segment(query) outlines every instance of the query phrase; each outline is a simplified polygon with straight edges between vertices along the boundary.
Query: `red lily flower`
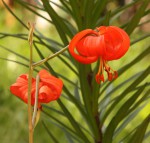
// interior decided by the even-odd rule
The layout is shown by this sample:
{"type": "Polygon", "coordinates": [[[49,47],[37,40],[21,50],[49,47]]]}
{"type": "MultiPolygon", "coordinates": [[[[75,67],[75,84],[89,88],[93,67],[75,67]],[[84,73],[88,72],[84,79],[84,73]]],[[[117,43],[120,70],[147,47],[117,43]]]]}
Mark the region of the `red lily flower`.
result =
{"type": "MultiPolygon", "coordinates": [[[[63,84],[62,80],[59,79],[53,76],[45,70],[42,70],[38,73],[40,77],[39,87],[38,104],[39,109],[41,107],[41,103],[47,103],[51,101],[56,100],[59,98],[62,90],[63,84]]],[[[26,103],[28,103],[28,75],[26,74],[20,75],[17,79],[16,83],[15,83],[10,86],[10,90],[12,94],[16,95],[18,97],[26,103]]],[[[35,88],[36,82],[35,78],[32,78],[31,96],[31,105],[34,105],[35,99],[35,88]]]]}
{"type": "Polygon", "coordinates": [[[84,64],[89,64],[94,62],[100,59],[100,64],[98,72],[95,77],[98,84],[100,81],[104,81],[104,76],[103,74],[104,70],[106,71],[108,76],[108,80],[112,81],[110,80],[117,78],[118,75],[116,71],[112,70],[113,69],[109,66],[107,61],[115,60],[120,58],[126,53],[128,49],[130,44],[130,40],[129,37],[125,31],[119,28],[114,26],[110,26],[106,27],[107,26],[103,26],[96,28],[96,30],[88,29],[82,31],[75,35],[71,41],[69,45],[69,51],[72,56],[78,61],[84,64]]]}

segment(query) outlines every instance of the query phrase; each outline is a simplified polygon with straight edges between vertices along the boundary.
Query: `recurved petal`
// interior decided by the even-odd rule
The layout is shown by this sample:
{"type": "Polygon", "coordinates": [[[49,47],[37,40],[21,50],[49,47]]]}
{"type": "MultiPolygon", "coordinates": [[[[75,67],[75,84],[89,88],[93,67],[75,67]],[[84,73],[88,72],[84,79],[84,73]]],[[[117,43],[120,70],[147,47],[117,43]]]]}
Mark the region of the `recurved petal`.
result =
{"type": "Polygon", "coordinates": [[[115,60],[122,57],[127,51],[128,50],[130,41],[128,36],[125,32],[125,31],[120,28],[113,26],[109,26],[104,34],[105,38],[105,43],[104,54],[103,58],[106,60],[115,60]]]}
{"type": "Polygon", "coordinates": [[[40,77],[40,81],[44,84],[48,85],[49,86],[55,86],[61,89],[62,89],[63,85],[63,81],[60,79],[55,77],[45,70],[43,69],[42,71],[41,69],[39,73],[38,73],[40,77]]]}
{"type": "Polygon", "coordinates": [[[51,75],[50,73],[43,69],[43,71],[42,69],[39,73],[40,79],[41,84],[42,82],[42,86],[40,87],[39,94],[39,102],[44,102],[42,103],[46,102],[45,103],[52,101],[50,100],[57,100],[55,99],[59,98],[60,94],[61,94],[63,85],[63,81],[62,80],[51,75]]]}
{"type": "Polygon", "coordinates": [[[87,36],[83,38],[77,43],[76,48],[79,53],[85,56],[94,56],[92,57],[97,56],[95,57],[101,56],[103,55],[104,41],[104,36],[102,35],[98,36],[94,35],[91,35],[87,36]],[[86,55],[85,52],[83,50],[87,51],[86,52],[86,55]]]}
{"type": "Polygon", "coordinates": [[[87,51],[86,47],[82,47],[78,45],[78,49],[76,49],[76,47],[79,41],[83,39],[81,38],[85,38],[84,37],[92,34],[96,35],[98,34],[94,31],[90,29],[85,29],[87,30],[84,30],[75,35],[71,41],[69,45],[69,51],[72,56],[78,61],[85,64],[88,64],[96,61],[98,58],[97,56],[89,56],[88,52],[87,51]]]}
{"type": "MultiPolygon", "coordinates": [[[[12,94],[13,94],[22,100],[26,103],[28,102],[28,75],[26,74],[22,74],[24,75],[19,76],[16,81],[16,83],[15,83],[10,86],[10,90],[12,94]]],[[[31,94],[34,94],[35,90],[35,80],[36,79],[32,78],[32,87],[31,94]]],[[[33,106],[33,95],[31,99],[32,104],[33,106]]]]}
{"type": "Polygon", "coordinates": [[[53,90],[47,86],[42,86],[39,90],[39,98],[38,98],[40,103],[47,103],[54,100],[58,99],[60,97],[60,93],[59,95],[56,90],[53,90]]]}
{"type": "Polygon", "coordinates": [[[118,59],[124,55],[128,50],[130,45],[130,39],[128,35],[125,31],[120,28],[113,26],[112,27],[117,30],[118,30],[118,31],[121,35],[123,40],[122,44],[119,50],[118,49],[118,53],[117,53],[115,58],[118,59]]]}

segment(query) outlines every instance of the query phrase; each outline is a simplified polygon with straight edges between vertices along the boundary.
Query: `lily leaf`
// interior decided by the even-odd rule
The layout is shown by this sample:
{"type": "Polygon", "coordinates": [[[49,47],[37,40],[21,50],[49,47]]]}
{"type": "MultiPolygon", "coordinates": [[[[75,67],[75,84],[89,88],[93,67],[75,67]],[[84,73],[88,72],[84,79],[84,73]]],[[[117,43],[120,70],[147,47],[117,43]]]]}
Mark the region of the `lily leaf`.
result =
{"type": "Polygon", "coordinates": [[[145,119],[140,125],[135,132],[129,141],[131,143],[142,143],[144,138],[145,133],[150,121],[150,115],[148,115],[145,119]]]}
{"type": "Polygon", "coordinates": [[[114,114],[114,116],[107,127],[107,128],[104,134],[103,141],[104,143],[108,143],[112,142],[114,132],[116,128],[124,117],[125,117],[130,113],[129,110],[129,109],[133,104],[138,97],[143,91],[145,87],[144,85],[143,87],[140,88],[142,89],[140,89],[133,95],[121,106],[116,114],[115,116],[114,114]]]}

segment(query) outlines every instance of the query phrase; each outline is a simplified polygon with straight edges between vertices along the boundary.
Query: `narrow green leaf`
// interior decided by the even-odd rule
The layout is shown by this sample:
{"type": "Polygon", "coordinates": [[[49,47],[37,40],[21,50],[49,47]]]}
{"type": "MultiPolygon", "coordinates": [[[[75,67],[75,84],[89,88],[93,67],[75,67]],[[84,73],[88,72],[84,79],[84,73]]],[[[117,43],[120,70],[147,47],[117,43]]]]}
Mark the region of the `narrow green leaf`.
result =
{"type": "MultiPolygon", "coordinates": [[[[114,88],[110,91],[105,94],[105,95],[99,103],[101,111],[102,110],[104,110],[102,109],[106,110],[106,106],[108,105],[104,106],[103,103],[105,103],[106,100],[107,102],[108,98],[112,98],[110,96],[116,91],[118,90],[125,85],[129,83],[127,82],[131,82],[131,80],[133,80],[139,76],[139,74],[140,76],[142,72],[140,72],[127,79],[114,88]]],[[[108,91],[109,85],[107,89],[106,91],[108,91]]],[[[111,102],[112,101],[108,102],[111,103],[111,102]]]]}
{"type": "Polygon", "coordinates": [[[53,116],[46,111],[45,110],[44,108],[42,111],[42,113],[43,113],[49,117],[51,119],[52,119],[66,129],[70,132],[76,135],[75,131],[73,130],[71,130],[73,129],[68,126],[63,122],[57,118],[53,116]]]}
{"type": "MultiPolygon", "coordinates": [[[[71,64],[64,58],[61,56],[59,55],[57,56],[65,65],[66,66],[71,70],[77,75],[78,75],[77,71],[73,68],[71,64]]],[[[42,60],[43,58],[44,60],[44,56],[41,56],[41,52],[42,51],[38,50],[37,44],[35,42],[33,43],[38,53],[42,60]]],[[[48,46],[50,45],[44,44],[46,47],[46,45],[48,46]]],[[[53,50],[52,52],[54,52],[53,50]]]]}
{"type": "Polygon", "coordinates": [[[131,92],[133,88],[134,88],[138,85],[141,83],[139,82],[141,82],[149,75],[150,71],[150,66],[143,72],[145,73],[143,73],[134,81],[121,93],[115,101],[109,108],[105,113],[105,115],[102,120],[101,122],[104,123],[104,122],[108,115],[112,112],[114,108],[121,100],[127,96],[129,92],[131,92]]]}
{"type": "Polygon", "coordinates": [[[83,21],[85,26],[83,27],[86,28],[91,28],[91,24],[93,21],[92,20],[93,16],[92,18],[92,13],[94,6],[94,0],[84,0],[82,5],[83,17],[84,18],[83,21]]]}
{"type": "MultiPolygon", "coordinates": [[[[71,12],[70,10],[69,12],[69,8],[68,6],[66,10],[66,4],[65,6],[63,5],[58,4],[58,2],[50,1],[50,3],[51,3],[57,7],[58,8],[67,13],[67,14],[71,12]]],[[[65,4],[64,2],[63,4],[65,4]]]]}
{"type": "MultiPolygon", "coordinates": [[[[71,101],[72,102],[74,103],[81,113],[81,114],[88,123],[88,118],[86,113],[83,107],[79,101],[72,95],[68,89],[68,87],[67,89],[65,85],[64,84],[63,89],[64,91],[71,101]]],[[[46,62],[45,65],[47,66],[51,73],[57,77],[58,75],[50,65],[46,62]]],[[[39,50],[37,46],[35,45],[37,44],[34,45],[39,55],[42,59],[44,58],[42,54],[39,50]]]]}
{"type": "Polygon", "coordinates": [[[77,123],[73,117],[69,112],[62,102],[61,101],[59,98],[57,101],[59,105],[62,109],[66,115],[66,116],[72,125],[73,127],[76,131],[76,132],[80,137],[82,139],[86,142],[84,143],[90,143],[89,139],[88,139],[80,128],[79,124],[77,123]]]}
{"type": "Polygon", "coordinates": [[[122,105],[114,116],[109,124],[110,125],[108,125],[103,137],[103,141],[104,143],[108,143],[112,142],[114,132],[116,128],[119,124],[122,119],[124,119],[124,117],[125,117],[130,113],[129,110],[129,109],[140,95],[143,91],[145,88],[145,86],[142,86],[144,87],[140,87],[142,88],[140,89],[133,95],[122,105]]]}
{"type": "Polygon", "coordinates": [[[65,7],[68,12],[68,14],[69,12],[71,16],[72,15],[72,11],[71,10],[66,2],[67,1],[61,0],[60,1],[64,7],[65,7]]]}
{"type": "MultiPolygon", "coordinates": [[[[91,88],[92,80],[90,76],[91,76],[91,69],[90,65],[87,65],[79,64],[79,76],[81,88],[81,91],[84,103],[87,113],[89,117],[88,119],[89,121],[89,126],[94,134],[95,135],[95,139],[98,140],[100,139],[100,136],[98,127],[96,123],[95,117],[93,115],[91,103],[92,99],[90,98],[92,98],[91,94],[92,96],[91,88]]],[[[98,112],[94,113],[97,114],[97,113],[98,112]]],[[[97,94],[96,95],[97,97],[97,94]]]]}
{"type": "MultiPolygon", "coordinates": [[[[75,139],[76,137],[74,136],[77,136],[78,138],[81,137],[77,135],[79,134],[75,134],[77,133],[73,130],[71,130],[73,129],[68,126],[68,122],[63,123],[63,121],[60,121],[59,118],[54,118],[56,117],[52,116],[51,112],[52,113],[51,111],[53,111],[49,108],[44,108],[43,113],[45,114],[56,122],[58,123],[57,126],[61,128],[67,132],[69,133],[69,132],[74,135],[72,135],[75,139]],[[50,109],[50,113],[46,112],[50,109]],[[49,109],[47,110],[45,112],[45,109],[49,109]]],[[[84,130],[82,131],[84,131],[92,137],[91,133],[85,128],[81,125],[80,124],[80,128],[84,130]]],[[[61,113],[60,115],[58,110],[57,112],[56,110],[56,113],[58,113],[58,115],[57,117],[61,115],[63,117],[67,118],[65,115],[60,112],[61,113]]],[[[54,112],[55,112],[55,110],[53,110],[54,112]]]]}
{"type": "MultiPolygon", "coordinates": [[[[121,7],[116,9],[117,10],[112,11],[111,15],[110,16],[111,19],[115,17],[117,16],[115,15],[120,16],[123,11],[132,6],[141,1],[143,0],[136,0],[132,2],[121,7]]],[[[101,25],[103,20],[104,20],[105,16],[101,16],[103,17],[99,17],[99,18],[96,25],[97,26],[101,25]]]]}
{"type": "Polygon", "coordinates": [[[133,41],[131,41],[130,45],[133,45],[140,41],[150,37],[150,34],[145,34],[147,35],[142,35],[144,36],[140,37],[137,39],[133,41]]]}
{"type": "Polygon", "coordinates": [[[77,100],[81,102],[81,100],[79,92],[78,81],[74,87],[74,94],[77,100]]]}
{"type": "Polygon", "coordinates": [[[126,4],[120,8],[115,9],[117,10],[112,11],[111,17],[112,16],[113,16],[119,13],[119,12],[123,12],[121,11],[125,10],[130,7],[133,6],[141,1],[144,1],[142,0],[135,0],[131,2],[127,4],[126,4]]]}
{"type": "Polygon", "coordinates": [[[6,46],[0,45],[0,49],[1,48],[8,51],[8,52],[12,53],[17,56],[25,60],[25,61],[29,61],[29,59],[24,56],[21,55],[17,53],[12,50],[9,50],[11,49],[4,47],[6,46]]]}
{"type": "Polygon", "coordinates": [[[70,133],[69,135],[68,132],[65,133],[68,143],[74,143],[73,139],[70,137],[70,133]]]}
{"type": "Polygon", "coordinates": [[[3,60],[16,63],[20,65],[24,66],[28,68],[29,66],[28,65],[21,62],[10,59],[0,57],[1,60],[3,60]]]}
{"type": "MultiPolygon", "coordinates": [[[[146,104],[143,105],[139,107],[135,110],[134,109],[133,113],[129,113],[131,114],[122,122],[124,123],[121,123],[121,124],[116,130],[114,134],[114,138],[120,133],[121,133],[122,130],[125,129],[126,126],[133,120],[135,119],[133,118],[137,118],[136,117],[140,111],[144,108],[146,104]]],[[[121,142],[120,140],[119,142],[121,142]]],[[[122,136],[122,135],[121,134],[121,136],[122,136]]],[[[121,140],[122,140],[122,139],[121,138],[121,140]]]]}
{"type": "Polygon", "coordinates": [[[119,75],[123,74],[126,70],[127,72],[127,68],[128,69],[135,64],[136,64],[145,57],[150,54],[150,46],[149,46],[140,54],[132,61],[128,64],[127,64],[118,71],[119,75]]]}
{"type": "Polygon", "coordinates": [[[145,134],[144,141],[149,137],[150,137],[150,130],[145,134]]]}
{"type": "Polygon", "coordinates": [[[143,0],[143,3],[138,10],[134,16],[128,24],[127,29],[126,27],[126,32],[130,35],[134,30],[137,26],[140,20],[144,13],[147,6],[149,2],[149,0],[143,0]]]}
{"type": "Polygon", "coordinates": [[[68,87],[67,89],[65,85],[63,88],[63,89],[66,94],[69,98],[69,100],[70,98],[73,103],[74,103],[81,113],[81,114],[85,119],[87,122],[88,124],[88,117],[83,107],[79,101],[69,92],[68,87]]]}
{"type": "MultiPolygon", "coordinates": [[[[81,141],[79,140],[80,136],[79,138],[78,134],[76,134],[76,132],[62,121],[57,118],[56,118],[50,114],[48,113],[44,110],[42,112],[52,120],[53,120],[60,125],[58,126],[64,129],[62,130],[64,130],[69,133],[69,134],[73,136],[73,139],[74,137],[77,141],[81,141]]],[[[49,121],[49,120],[48,119],[48,121],[49,121]]]]}
{"type": "Polygon", "coordinates": [[[16,0],[17,2],[23,3],[24,5],[27,5],[28,7],[31,7],[37,9],[38,10],[44,11],[44,10],[41,4],[38,2],[38,0],[35,0],[35,2],[37,2],[36,4],[33,4],[26,1],[22,1],[22,0],[16,0]],[[37,4],[37,5],[36,5],[37,4]]]}
{"type": "Polygon", "coordinates": [[[50,106],[43,104],[42,105],[42,109],[45,109],[43,108],[50,110],[50,112],[54,112],[58,114],[58,115],[65,116],[64,113],[54,108],[53,108],[50,106]]]}
{"type": "MultiPolygon", "coordinates": [[[[148,102],[147,97],[149,96],[150,90],[149,90],[143,95],[142,93],[142,96],[139,101],[137,101],[135,105],[128,111],[131,112],[132,112],[121,124],[119,127],[115,132],[114,137],[118,135],[116,134],[119,134],[121,131],[122,130],[133,120],[134,120],[134,119],[141,110],[148,104],[149,104],[149,100],[148,102]],[[140,105],[141,104],[143,105],[140,105]]],[[[126,136],[122,138],[121,136],[122,139],[118,142],[124,141],[123,140],[129,136],[130,135],[124,135],[126,136]]],[[[134,129],[135,130],[137,127],[134,128],[134,129]]],[[[143,84],[142,86],[144,86],[143,84]]],[[[131,134],[130,132],[129,134],[131,134]]]]}
{"type": "MultiPolygon", "coordinates": [[[[136,64],[145,57],[150,54],[150,46],[149,46],[140,54],[132,61],[124,66],[120,69],[119,68],[118,74],[119,72],[119,76],[120,76],[129,69],[131,68],[129,67],[131,67],[135,64],[136,64]]],[[[113,81],[112,82],[108,82],[108,83],[103,89],[101,92],[101,94],[102,94],[113,81]]],[[[103,84],[104,85],[106,82],[103,84]]]]}
{"type": "Polygon", "coordinates": [[[51,132],[48,128],[44,122],[43,120],[42,123],[45,129],[49,135],[53,142],[54,143],[60,143],[58,141],[51,132]]]}
{"type": "Polygon", "coordinates": [[[60,35],[62,42],[63,40],[64,45],[68,45],[68,42],[66,34],[71,38],[73,37],[73,35],[70,30],[67,26],[62,19],[63,18],[60,18],[52,7],[47,0],[42,0],[43,4],[44,7],[47,12],[51,18],[59,34],[59,37],[60,35]]]}
{"type": "Polygon", "coordinates": [[[94,9],[92,11],[92,18],[93,16],[92,21],[92,28],[95,28],[97,25],[98,19],[102,17],[102,13],[105,8],[108,1],[109,0],[98,0],[95,2],[94,9]]]}
{"type": "Polygon", "coordinates": [[[69,3],[72,9],[72,15],[74,19],[76,24],[77,24],[78,30],[79,31],[83,30],[84,29],[83,26],[82,19],[83,19],[81,11],[82,9],[81,10],[81,5],[78,4],[81,4],[81,1],[77,0],[69,0],[69,3]]]}
{"type": "MultiPolygon", "coordinates": [[[[17,15],[15,15],[13,11],[8,7],[6,3],[2,0],[2,2],[3,2],[5,6],[8,10],[20,23],[27,29],[28,29],[28,28],[17,15]]],[[[41,44],[47,47],[51,47],[48,45],[44,42],[43,41],[41,38],[42,37],[40,37],[34,33],[34,36],[39,40],[40,44],[41,44]]],[[[36,42],[35,40],[34,42],[36,42]]],[[[53,48],[52,47],[52,49],[53,49],[53,48]]]]}
{"type": "Polygon", "coordinates": [[[15,1],[22,6],[30,11],[36,15],[44,19],[50,23],[52,23],[52,21],[48,19],[36,11],[35,8],[33,9],[28,6],[28,4],[23,1],[17,0],[15,1]]]}
{"type": "Polygon", "coordinates": [[[145,119],[140,125],[135,132],[129,141],[129,143],[142,143],[144,138],[145,133],[150,121],[150,115],[148,115],[145,119]]]}
{"type": "Polygon", "coordinates": [[[7,37],[13,37],[18,38],[24,40],[28,41],[27,40],[27,34],[16,34],[4,33],[0,33],[1,36],[0,39],[7,37]]]}
{"type": "Polygon", "coordinates": [[[103,22],[104,27],[105,26],[109,26],[110,17],[111,15],[111,11],[108,11],[105,16],[103,22]]]}

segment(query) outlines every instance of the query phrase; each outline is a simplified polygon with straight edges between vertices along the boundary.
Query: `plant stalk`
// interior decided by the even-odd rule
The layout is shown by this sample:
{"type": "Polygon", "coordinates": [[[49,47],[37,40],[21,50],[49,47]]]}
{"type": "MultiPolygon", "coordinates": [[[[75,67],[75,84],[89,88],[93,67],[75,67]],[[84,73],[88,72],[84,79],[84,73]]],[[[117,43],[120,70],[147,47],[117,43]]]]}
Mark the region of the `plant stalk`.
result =
{"type": "Polygon", "coordinates": [[[33,64],[32,66],[35,67],[43,64],[49,60],[57,56],[62,53],[68,49],[68,44],[67,46],[54,54],[49,56],[46,58],[40,61],[33,64]]]}
{"type": "Polygon", "coordinates": [[[31,96],[32,80],[33,71],[32,62],[32,56],[33,58],[32,53],[32,48],[33,38],[34,24],[29,23],[28,22],[29,30],[30,28],[29,33],[28,39],[30,48],[30,54],[29,67],[28,82],[28,119],[29,135],[29,143],[33,143],[33,133],[32,118],[32,114],[31,107],[32,109],[31,104],[31,96]]]}

